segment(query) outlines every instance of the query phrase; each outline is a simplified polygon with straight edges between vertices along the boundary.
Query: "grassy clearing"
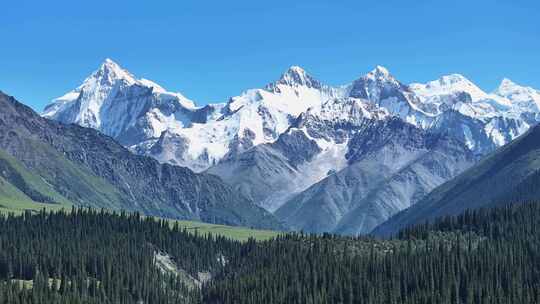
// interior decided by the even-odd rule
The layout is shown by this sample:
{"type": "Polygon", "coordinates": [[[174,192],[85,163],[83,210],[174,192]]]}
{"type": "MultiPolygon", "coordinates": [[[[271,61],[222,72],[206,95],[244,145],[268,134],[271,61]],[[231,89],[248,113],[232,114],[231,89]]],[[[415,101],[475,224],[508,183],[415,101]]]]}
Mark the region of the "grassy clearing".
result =
{"type": "Polygon", "coordinates": [[[44,208],[50,210],[61,210],[59,209],[70,207],[69,203],[57,204],[51,204],[35,202],[22,192],[4,179],[0,177],[0,212],[11,212],[17,214],[24,212],[25,210],[38,211],[44,208]]]}
{"type": "MultiPolygon", "coordinates": [[[[282,232],[266,230],[260,230],[243,227],[231,226],[212,224],[197,221],[177,220],[168,220],[173,226],[176,222],[180,227],[185,228],[189,231],[201,235],[209,234],[223,236],[232,239],[242,241],[246,241],[250,238],[254,238],[258,241],[264,241],[276,237],[282,232]]],[[[0,177],[0,213],[9,213],[20,214],[27,210],[35,211],[36,212],[45,208],[47,210],[58,211],[62,209],[69,211],[71,210],[71,205],[44,204],[32,201],[16,188],[6,183],[2,184],[3,181],[0,177]]]]}
{"type": "MultiPolygon", "coordinates": [[[[17,284],[19,289],[32,289],[34,284],[33,280],[11,279],[10,282],[13,283],[17,284]]],[[[57,291],[60,286],[62,281],[62,280],[58,278],[49,278],[48,281],[49,288],[55,288],[57,291]]],[[[87,283],[90,287],[91,279],[92,278],[88,278],[87,283]]],[[[70,285],[71,287],[71,281],[66,281],[69,287],[70,285]]],[[[97,281],[98,288],[100,286],[101,282],[102,281],[97,281]]]]}
{"type": "Polygon", "coordinates": [[[250,238],[253,238],[259,241],[267,240],[275,237],[283,233],[278,231],[252,229],[247,227],[228,226],[224,225],[212,224],[202,222],[192,221],[170,220],[172,226],[177,222],[179,226],[185,228],[189,231],[203,235],[207,234],[218,235],[241,241],[246,241],[250,238]]]}
{"type": "Polygon", "coordinates": [[[64,197],[54,190],[54,188],[38,175],[34,174],[27,169],[15,159],[0,149],[0,211],[6,212],[21,213],[26,210],[37,211],[44,208],[52,210],[58,210],[62,208],[70,207],[71,203],[64,197]],[[46,198],[45,201],[54,202],[50,203],[36,202],[32,197],[46,198]]]}

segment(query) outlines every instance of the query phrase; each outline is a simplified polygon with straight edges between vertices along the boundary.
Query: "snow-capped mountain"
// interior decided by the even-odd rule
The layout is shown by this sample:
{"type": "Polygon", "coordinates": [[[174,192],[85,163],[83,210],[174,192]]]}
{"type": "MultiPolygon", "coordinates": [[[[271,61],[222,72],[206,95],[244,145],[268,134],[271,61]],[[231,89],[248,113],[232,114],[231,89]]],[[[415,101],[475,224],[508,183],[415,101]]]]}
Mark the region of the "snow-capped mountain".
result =
{"type": "Polygon", "coordinates": [[[487,94],[461,75],[453,74],[425,84],[402,85],[385,67],[378,66],[372,71],[347,85],[336,87],[325,85],[308,74],[300,67],[292,66],[277,80],[260,89],[248,90],[224,103],[198,107],[190,100],[179,93],[168,92],[152,81],[137,78],[108,58],[100,68],[85,80],[81,86],[56,99],[45,110],[42,116],[68,123],[73,123],[95,128],[111,136],[138,153],[151,155],[161,161],[189,167],[196,171],[203,171],[217,163],[229,153],[238,153],[256,145],[274,142],[302,112],[319,107],[329,99],[349,97],[368,101],[409,123],[425,129],[433,129],[452,133],[466,143],[468,147],[478,154],[483,154],[521,134],[537,121],[540,102],[540,94],[536,90],[519,86],[506,79],[493,94],[487,94]],[[459,124],[459,131],[447,130],[448,125],[459,124]],[[480,124],[482,131],[477,131],[480,124]]]}
{"type": "Polygon", "coordinates": [[[163,134],[175,129],[187,128],[196,123],[203,123],[217,110],[211,106],[199,108],[195,107],[193,102],[179,93],[169,92],[153,82],[145,79],[138,79],[110,59],[106,59],[99,69],[86,78],[81,86],[54,100],[52,104],[46,107],[42,115],[47,118],[54,119],[64,123],[75,123],[85,127],[95,128],[115,139],[125,146],[144,155],[163,134]]]}
{"type": "Polygon", "coordinates": [[[317,227],[345,233],[365,232],[392,214],[412,204],[436,186],[459,173],[473,163],[475,159],[514,139],[540,120],[540,93],[532,88],[522,87],[506,79],[493,93],[487,93],[460,74],[452,74],[424,84],[403,84],[385,68],[380,66],[346,85],[335,87],[323,84],[298,66],[292,66],[277,80],[260,89],[250,89],[222,103],[199,106],[179,93],[171,93],[151,81],[137,78],[109,59],[79,87],[54,101],[45,109],[44,116],[67,123],[75,123],[100,130],[137,153],[152,156],[162,162],[185,166],[197,171],[206,171],[220,176],[244,195],[271,211],[277,210],[292,227],[307,229],[317,227]],[[312,214],[311,221],[322,217],[317,208],[335,213],[330,216],[336,219],[328,226],[306,221],[304,215],[312,214]],[[388,128],[395,118],[413,130],[402,134],[400,140],[393,140],[400,130],[388,128]],[[372,147],[367,141],[364,148],[358,145],[362,137],[375,139],[378,134],[389,140],[372,147]],[[349,202],[346,209],[331,207],[331,202],[347,193],[349,202]],[[356,216],[378,209],[364,226],[354,223],[356,216]],[[370,186],[363,182],[367,168],[378,167],[378,177],[370,180],[370,186]],[[364,194],[393,204],[364,205],[358,201],[367,199],[364,194]],[[411,161],[402,163],[393,158],[398,152],[411,161]],[[439,137],[438,144],[429,141],[439,137]],[[384,187],[377,180],[387,182],[384,187]]]}
{"type": "Polygon", "coordinates": [[[75,123],[88,127],[93,127],[114,138],[138,153],[151,155],[161,161],[186,166],[196,171],[203,171],[220,160],[228,153],[237,153],[255,145],[275,141],[289,126],[291,121],[309,108],[340,94],[339,90],[323,85],[300,68],[293,66],[283,74],[281,78],[262,89],[252,89],[232,98],[227,103],[197,107],[180,93],[171,93],[149,80],[138,79],[108,58],[98,70],[86,79],[80,87],[56,99],[45,110],[42,116],[68,123],[75,123]]]}
{"type": "MultiPolygon", "coordinates": [[[[482,155],[491,151],[496,147],[504,145],[524,132],[532,125],[539,121],[538,116],[539,111],[535,104],[538,99],[538,92],[533,89],[521,87],[517,85],[510,86],[514,93],[499,89],[490,94],[486,93],[462,75],[456,74],[447,75],[425,84],[414,83],[409,85],[405,85],[396,80],[387,70],[378,66],[375,70],[353,82],[348,88],[349,96],[364,98],[389,111],[391,115],[399,117],[405,121],[421,128],[440,133],[447,133],[459,139],[478,155],[482,155]]],[[[502,86],[509,82],[504,80],[502,86]]]]}
{"type": "Polygon", "coordinates": [[[215,107],[220,109],[219,113],[203,124],[194,124],[188,128],[178,128],[172,129],[164,136],[171,140],[175,140],[178,145],[161,145],[162,141],[158,141],[158,146],[161,153],[149,153],[162,161],[187,165],[196,170],[203,170],[217,163],[226,156],[239,153],[254,146],[275,141],[290,125],[296,117],[311,107],[318,105],[330,98],[339,96],[339,90],[323,85],[300,68],[293,66],[284,73],[278,81],[268,84],[264,89],[250,89],[238,96],[230,98],[228,102],[215,107]],[[202,157],[203,162],[199,162],[196,166],[191,165],[194,160],[201,160],[202,157]]]}
{"type": "MultiPolygon", "coordinates": [[[[540,91],[533,89],[534,88],[520,86],[508,79],[504,78],[499,86],[493,94],[500,97],[504,100],[508,100],[512,102],[510,103],[512,111],[513,109],[517,114],[528,113],[540,113],[540,91]]],[[[534,119],[537,120],[535,115],[534,119]]]]}
{"type": "Polygon", "coordinates": [[[463,76],[459,74],[451,74],[443,76],[438,79],[425,84],[415,83],[409,85],[409,88],[416,93],[418,97],[426,103],[425,101],[432,97],[450,95],[464,92],[470,95],[472,100],[479,100],[487,98],[487,94],[478,87],[463,76]]]}
{"type": "MultiPolygon", "coordinates": [[[[44,118],[12,97],[0,91],[0,144],[1,182],[4,190],[6,182],[26,199],[33,201],[57,205],[89,206],[117,210],[137,211],[144,215],[178,219],[193,219],[222,224],[251,226],[270,229],[282,227],[272,215],[238,193],[218,177],[202,173],[195,173],[187,168],[158,163],[154,158],[135,155],[110,137],[90,128],[85,128],[74,125],[66,125],[44,118]]],[[[1,191],[4,198],[6,193],[1,191]]]]}
{"type": "Polygon", "coordinates": [[[400,82],[384,67],[378,66],[375,69],[346,86],[347,96],[367,100],[376,105],[387,110],[392,114],[412,124],[419,125],[423,127],[427,127],[431,120],[427,112],[420,108],[421,105],[418,98],[415,95],[408,87],[400,82]]]}

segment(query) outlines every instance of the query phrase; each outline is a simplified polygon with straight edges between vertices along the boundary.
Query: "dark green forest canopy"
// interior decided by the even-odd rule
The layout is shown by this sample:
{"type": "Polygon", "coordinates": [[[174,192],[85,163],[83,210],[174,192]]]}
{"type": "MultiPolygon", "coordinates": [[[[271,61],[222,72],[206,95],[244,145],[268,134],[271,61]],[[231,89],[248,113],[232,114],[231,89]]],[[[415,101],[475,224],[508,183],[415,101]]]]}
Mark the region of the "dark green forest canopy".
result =
{"type": "Polygon", "coordinates": [[[0,277],[4,284],[0,285],[0,302],[5,303],[135,303],[139,301],[146,303],[187,303],[199,298],[199,292],[188,285],[184,277],[197,276],[198,271],[218,271],[222,264],[217,258],[220,254],[231,256],[241,247],[239,242],[209,235],[201,236],[175,226],[171,228],[169,222],[127,213],[114,214],[107,211],[97,211],[90,209],[78,209],[71,212],[48,213],[44,211],[38,214],[26,213],[22,216],[0,216],[0,277]],[[168,274],[155,266],[156,253],[175,254],[172,258],[177,267],[187,274],[181,277],[168,274]],[[22,280],[32,280],[34,288],[20,291],[16,286],[22,280]],[[47,278],[53,281],[52,286],[47,287],[47,278]]]}
{"type": "Polygon", "coordinates": [[[320,235],[287,234],[265,242],[248,241],[244,243],[207,235],[197,235],[165,222],[125,213],[116,214],[80,208],[71,213],[59,212],[0,216],[0,303],[538,303],[540,299],[540,227],[540,204],[529,203],[494,209],[480,209],[404,230],[394,239],[388,240],[320,235]],[[158,266],[157,255],[170,257],[178,273],[165,271],[158,266]]]}

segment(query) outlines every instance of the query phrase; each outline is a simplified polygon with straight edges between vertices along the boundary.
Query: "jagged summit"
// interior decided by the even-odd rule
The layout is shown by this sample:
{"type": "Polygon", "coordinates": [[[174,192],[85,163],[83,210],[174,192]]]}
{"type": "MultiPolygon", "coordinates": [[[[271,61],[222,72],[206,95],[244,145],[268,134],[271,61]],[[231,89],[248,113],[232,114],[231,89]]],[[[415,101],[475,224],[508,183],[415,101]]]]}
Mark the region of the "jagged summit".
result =
{"type": "MultiPolygon", "coordinates": [[[[389,97],[397,94],[402,95],[396,91],[405,91],[407,88],[400,83],[384,66],[377,65],[374,69],[352,82],[348,87],[348,95],[349,97],[366,99],[376,103],[380,102],[381,94],[385,97],[389,97]]],[[[404,99],[400,97],[399,99],[404,99]]]]}
{"type": "Polygon", "coordinates": [[[151,80],[144,78],[138,78],[133,74],[116,62],[109,58],[106,58],[100,66],[98,70],[91,74],[85,81],[81,87],[84,87],[88,80],[92,82],[97,79],[102,84],[114,85],[117,81],[123,81],[128,85],[132,85],[136,84],[143,87],[152,88],[153,92],[178,97],[182,105],[187,108],[194,108],[195,106],[194,102],[185,97],[180,93],[170,92],[168,91],[160,85],[151,80]]]}
{"type": "Polygon", "coordinates": [[[529,111],[536,112],[540,111],[540,91],[530,87],[520,85],[505,77],[501,82],[499,86],[493,93],[493,95],[509,100],[517,107],[521,109],[517,112],[524,111],[529,111]]]}
{"type": "Polygon", "coordinates": [[[306,74],[306,72],[302,67],[295,65],[293,65],[289,67],[285,74],[291,73],[302,74],[306,74]]]}
{"type": "Polygon", "coordinates": [[[43,116],[66,123],[75,123],[83,126],[97,129],[109,136],[127,138],[120,143],[138,143],[138,139],[159,134],[169,126],[184,125],[189,125],[189,118],[184,118],[182,124],[167,119],[173,115],[178,115],[192,111],[196,108],[193,102],[179,93],[169,92],[157,84],[147,79],[138,79],[131,73],[109,58],[106,58],[100,66],[75,89],[56,99],[44,109],[43,116]],[[136,124],[142,124],[142,128],[136,124]]]}
{"type": "Polygon", "coordinates": [[[99,79],[102,83],[104,82],[113,83],[119,80],[124,80],[129,83],[133,83],[137,82],[135,76],[115,62],[111,58],[106,58],[100,66],[98,70],[91,74],[91,76],[87,80],[95,79],[99,79]]]}
{"type": "Polygon", "coordinates": [[[502,79],[500,84],[495,91],[496,94],[505,95],[510,92],[523,87],[517,84],[508,78],[506,78],[506,77],[502,79]]]}
{"type": "Polygon", "coordinates": [[[382,66],[378,65],[375,68],[367,74],[368,77],[373,76],[371,77],[382,78],[386,78],[391,77],[391,75],[388,69],[382,66]]]}
{"type": "Polygon", "coordinates": [[[503,78],[500,84],[494,92],[494,94],[505,97],[510,97],[510,95],[517,95],[521,94],[526,95],[540,95],[540,91],[528,86],[521,85],[516,83],[508,78],[503,78]]]}
{"type": "Polygon", "coordinates": [[[383,84],[385,83],[394,85],[399,86],[401,85],[399,81],[395,78],[387,68],[383,66],[377,65],[375,68],[363,76],[356,80],[356,82],[360,81],[364,83],[376,83],[383,84]]]}
{"type": "Polygon", "coordinates": [[[500,86],[511,85],[516,85],[516,83],[515,83],[511,80],[510,79],[505,77],[505,78],[502,79],[501,82],[500,86]]]}
{"type": "Polygon", "coordinates": [[[100,67],[100,68],[109,67],[114,69],[114,68],[118,69],[122,69],[119,64],[114,61],[110,58],[105,58],[100,67]]]}
{"type": "Polygon", "coordinates": [[[298,66],[293,65],[283,73],[279,80],[274,84],[279,84],[291,86],[305,86],[311,88],[321,88],[321,83],[310,75],[302,68],[298,66]]]}

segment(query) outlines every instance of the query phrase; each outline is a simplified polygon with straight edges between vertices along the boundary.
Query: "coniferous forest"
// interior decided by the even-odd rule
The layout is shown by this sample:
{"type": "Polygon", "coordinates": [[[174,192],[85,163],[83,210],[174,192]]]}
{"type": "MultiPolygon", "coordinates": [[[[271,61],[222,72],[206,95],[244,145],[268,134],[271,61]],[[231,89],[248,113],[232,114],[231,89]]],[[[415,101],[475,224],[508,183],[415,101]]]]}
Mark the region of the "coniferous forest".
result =
{"type": "Polygon", "coordinates": [[[7,215],[0,216],[0,303],[339,303],[540,303],[540,204],[528,203],[492,209],[481,209],[403,230],[396,238],[387,240],[320,235],[286,234],[273,240],[261,242],[252,240],[243,243],[222,238],[192,233],[164,221],[126,213],[116,214],[88,209],[74,209],[70,212],[54,212],[26,213],[21,216],[7,215]],[[161,266],[160,257],[170,257],[174,271],[161,266]]]}

